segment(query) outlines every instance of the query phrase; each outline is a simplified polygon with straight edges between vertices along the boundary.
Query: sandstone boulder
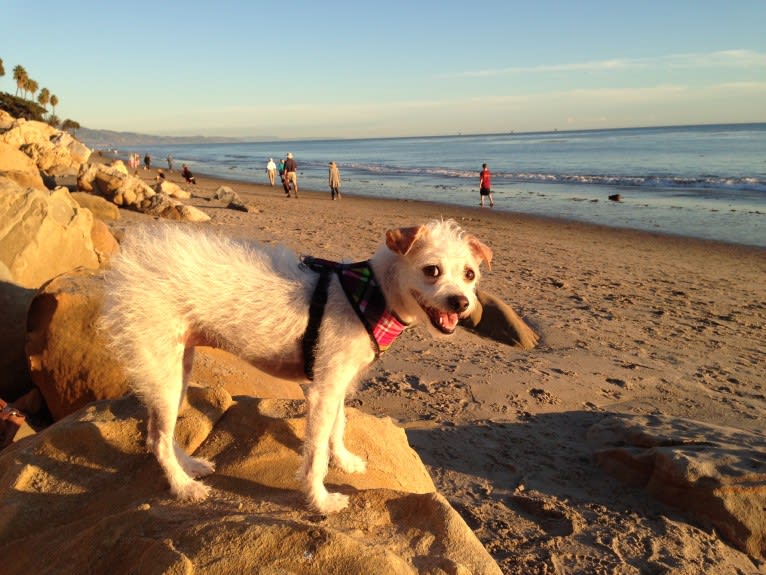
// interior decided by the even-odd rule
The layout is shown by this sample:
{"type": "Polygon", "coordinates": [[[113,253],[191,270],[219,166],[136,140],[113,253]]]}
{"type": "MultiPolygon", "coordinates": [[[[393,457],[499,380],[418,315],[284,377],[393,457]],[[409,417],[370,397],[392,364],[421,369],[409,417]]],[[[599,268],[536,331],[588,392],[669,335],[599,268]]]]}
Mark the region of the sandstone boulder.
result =
{"type": "Polygon", "coordinates": [[[104,336],[96,327],[103,302],[103,290],[98,288],[102,281],[101,271],[81,270],[56,277],[42,287],[32,301],[28,311],[26,350],[32,380],[41,392],[54,420],[60,419],[96,400],[120,397],[128,392],[128,381],[120,365],[113,360],[104,336]]]}
{"type": "Polygon", "coordinates": [[[33,387],[28,370],[25,349],[25,340],[27,311],[36,291],[15,284],[4,264],[0,261],[0,319],[0,366],[0,398],[10,401],[14,401],[30,391],[33,387]]]}
{"type": "Polygon", "coordinates": [[[113,166],[91,163],[82,165],[78,174],[77,187],[80,191],[99,195],[119,206],[133,209],[152,216],[181,221],[200,222],[209,221],[211,217],[193,206],[186,206],[164,193],[159,193],[145,183],[139,178],[123,172],[113,166]]]}
{"type": "Polygon", "coordinates": [[[236,192],[230,186],[219,186],[214,193],[214,199],[218,200],[224,203],[228,209],[246,212],[257,212],[258,210],[253,206],[244,203],[236,192]]]}
{"type": "Polygon", "coordinates": [[[97,269],[100,260],[94,249],[91,237],[93,217],[89,210],[81,208],[71,197],[66,188],[59,188],[50,193],[41,190],[25,189],[10,179],[0,176],[0,259],[10,271],[16,284],[25,287],[36,288],[52,277],[80,266],[97,269]]]}
{"type": "Polygon", "coordinates": [[[477,296],[478,302],[472,314],[461,321],[461,326],[479,335],[522,349],[532,349],[538,344],[539,336],[518,315],[510,306],[497,297],[482,290],[477,290],[477,296]]]}
{"type": "MultiPolygon", "coordinates": [[[[22,311],[26,320],[26,338],[25,359],[28,364],[32,380],[41,392],[54,420],[59,420],[96,400],[119,398],[129,391],[127,377],[107,346],[106,335],[97,328],[103,302],[103,277],[101,271],[80,270],[58,276],[43,286],[27,306],[22,311]]],[[[268,376],[237,357],[217,349],[201,347],[196,349],[192,381],[200,385],[225,388],[229,394],[266,398],[303,399],[303,392],[298,384],[268,376]]],[[[21,320],[17,327],[18,333],[25,333],[21,320]]]]}
{"type": "Polygon", "coordinates": [[[100,196],[88,193],[75,191],[70,194],[73,199],[82,207],[91,211],[95,217],[102,220],[115,221],[120,219],[120,215],[119,208],[113,203],[100,196]]]}
{"type": "Polygon", "coordinates": [[[405,433],[390,422],[349,409],[346,439],[350,448],[369,459],[369,472],[352,476],[331,469],[327,483],[351,496],[350,509],[327,517],[308,510],[295,480],[304,428],[301,402],[245,398],[231,405],[231,398],[220,390],[191,388],[189,405],[180,418],[177,438],[189,451],[214,459],[219,469],[205,481],[214,489],[206,501],[192,504],[172,499],[156,459],[144,453],[144,411],[133,398],[97,403],[0,452],[0,504],[0,546],[5,574],[48,572],[54,560],[57,573],[232,573],[371,574],[452,573],[497,574],[501,572],[457,513],[439,496],[418,456],[407,445],[405,433]]]}
{"type": "Polygon", "coordinates": [[[187,199],[191,198],[191,193],[185,190],[175,183],[164,179],[162,179],[155,184],[154,189],[157,193],[163,193],[171,197],[178,199],[187,199]]]}
{"type": "Polygon", "coordinates": [[[7,118],[0,123],[0,140],[25,154],[32,159],[40,170],[52,175],[73,175],[77,173],[80,165],[89,159],[91,152],[86,146],[67,133],[56,129],[43,122],[15,119],[9,122],[7,118]]]}
{"type": "Polygon", "coordinates": [[[766,435],[687,420],[656,416],[620,416],[608,418],[589,429],[589,438],[601,447],[596,454],[597,462],[611,474],[630,485],[640,486],[657,499],[681,510],[694,520],[713,526],[730,543],[754,557],[766,558],[766,435]]]}
{"type": "Polygon", "coordinates": [[[156,193],[153,189],[144,183],[140,178],[127,174],[115,167],[100,163],[81,164],[77,179],[77,190],[101,196],[121,207],[129,207],[141,211],[144,204],[150,200],[156,193]]]}
{"type": "Polygon", "coordinates": [[[4,176],[16,182],[20,186],[24,188],[28,187],[43,190],[45,186],[39,170],[33,160],[28,156],[19,150],[4,142],[0,141],[0,175],[4,176]]]}

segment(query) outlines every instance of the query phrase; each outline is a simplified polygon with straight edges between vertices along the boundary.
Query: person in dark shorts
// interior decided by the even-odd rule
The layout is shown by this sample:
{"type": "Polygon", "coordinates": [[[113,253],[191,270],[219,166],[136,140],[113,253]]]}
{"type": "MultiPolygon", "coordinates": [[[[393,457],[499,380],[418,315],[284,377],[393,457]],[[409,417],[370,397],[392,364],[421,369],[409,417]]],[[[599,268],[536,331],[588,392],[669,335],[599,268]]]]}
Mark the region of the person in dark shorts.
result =
{"type": "Polygon", "coordinates": [[[485,197],[488,197],[490,207],[494,206],[493,196],[491,190],[491,173],[486,163],[483,163],[480,175],[480,203],[481,207],[484,207],[485,197]]]}

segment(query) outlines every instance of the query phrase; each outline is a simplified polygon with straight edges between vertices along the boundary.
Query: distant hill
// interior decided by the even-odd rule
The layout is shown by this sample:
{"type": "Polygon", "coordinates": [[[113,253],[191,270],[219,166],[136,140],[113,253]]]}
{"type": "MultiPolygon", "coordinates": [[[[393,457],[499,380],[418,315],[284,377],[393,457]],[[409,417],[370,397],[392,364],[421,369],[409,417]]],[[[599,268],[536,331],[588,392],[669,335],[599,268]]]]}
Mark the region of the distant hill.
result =
{"type": "Polygon", "coordinates": [[[223,143],[250,141],[253,139],[198,136],[162,136],[143,134],[131,132],[122,132],[107,130],[97,130],[86,128],[79,128],[76,133],[76,137],[90,148],[99,149],[123,149],[149,145],[174,144],[223,143]]]}

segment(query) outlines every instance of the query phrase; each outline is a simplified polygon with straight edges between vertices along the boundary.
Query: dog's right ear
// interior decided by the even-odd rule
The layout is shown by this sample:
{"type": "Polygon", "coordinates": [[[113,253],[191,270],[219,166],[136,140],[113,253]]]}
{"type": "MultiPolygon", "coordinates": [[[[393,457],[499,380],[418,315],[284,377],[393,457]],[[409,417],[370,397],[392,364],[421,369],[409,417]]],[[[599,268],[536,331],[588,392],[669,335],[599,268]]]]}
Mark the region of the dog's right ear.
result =
{"type": "Polygon", "coordinates": [[[410,250],[415,242],[422,234],[425,228],[422,225],[417,227],[411,227],[387,230],[386,235],[386,244],[389,249],[394,252],[401,255],[406,255],[410,250]]]}

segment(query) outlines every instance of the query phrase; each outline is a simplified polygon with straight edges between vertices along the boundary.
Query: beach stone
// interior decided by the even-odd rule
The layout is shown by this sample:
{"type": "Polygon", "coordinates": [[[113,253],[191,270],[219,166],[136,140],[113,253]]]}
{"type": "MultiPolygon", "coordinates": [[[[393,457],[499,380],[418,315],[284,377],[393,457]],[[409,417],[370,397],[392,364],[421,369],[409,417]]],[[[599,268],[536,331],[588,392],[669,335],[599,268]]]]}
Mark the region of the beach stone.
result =
{"type": "Polygon", "coordinates": [[[67,132],[56,129],[44,122],[30,121],[23,119],[14,119],[10,122],[6,117],[0,124],[0,140],[30,157],[39,170],[51,175],[73,175],[77,173],[80,165],[88,160],[92,151],[67,132]]]}
{"type": "Polygon", "coordinates": [[[511,346],[523,349],[532,349],[538,344],[539,337],[532,328],[525,323],[511,307],[497,297],[482,290],[477,290],[477,303],[471,315],[459,322],[461,326],[481,336],[501,342],[511,346]]]}
{"type": "Polygon", "coordinates": [[[54,420],[58,420],[97,400],[120,397],[128,392],[128,379],[121,366],[113,358],[105,337],[96,327],[103,303],[103,276],[101,271],[79,270],[58,276],[43,286],[32,300],[28,311],[26,344],[25,348],[32,380],[41,392],[54,420]]]}
{"type": "Polygon", "coordinates": [[[608,196],[608,199],[615,202],[620,202],[621,200],[621,195],[619,194],[613,194],[608,196]]]}
{"type": "Polygon", "coordinates": [[[99,195],[121,207],[127,207],[142,211],[145,203],[155,196],[156,192],[139,178],[128,174],[115,167],[100,163],[86,163],[81,165],[77,178],[77,190],[84,192],[99,195]]]}
{"type": "Polygon", "coordinates": [[[121,207],[130,208],[148,215],[179,221],[200,222],[210,221],[210,216],[193,206],[187,206],[172,198],[165,193],[159,193],[145,183],[138,177],[127,174],[113,166],[100,163],[89,163],[81,166],[77,179],[77,187],[80,191],[101,196],[121,207]]]}
{"type": "Polygon", "coordinates": [[[46,572],[52,557],[67,557],[56,569],[60,574],[124,572],[126,564],[136,573],[364,573],[375,574],[448,573],[500,574],[500,570],[467,525],[435,489],[425,468],[407,442],[404,432],[387,419],[379,419],[349,408],[346,438],[349,446],[369,459],[369,472],[350,476],[331,469],[327,483],[351,496],[351,509],[325,517],[309,511],[295,479],[304,429],[303,402],[245,399],[235,402],[220,389],[191,387],[188,405],[179,419],[177,439],[189,451],[212,459],[219,469],[205,480],[213,489],[207,501],[191,504],[171,498],[158,463],[144,451],[145,411],[134,397],[98,402],[62,420],[47,429],[0,452],[0,483],[8,487],[0,491],[0,546],[6,575],[46,572]]]}
{"type": "Polygon", "coordinates": [[[214,194],[214,199],[218,200],[226,204],[227,208],[239,211],[248,212],[255,212],[259,211],[255,207],[245,204],[234,190],[228,186],[219,186],[214,194]]]}
{"type": "Polygon", "coordinates": [[[13,280],[10,272],[4,264],[0,261],[0,319],[0,351],[0,397],[8,401],[13,401],[31,391],[34,387],[28,369],[25,348],[25,341],[27,310],[35,294],[36,290],[17,285],[13,280]]]}
{"type": "Polygon", "coordinates": [[[70,193],[71,197],[82,207],[90,210],[96,218],[103,220],[116,221],[120,219],[120,212],[118,207],[113,203],[100,196],[89,193],[75,191],[70,193]]]}
{"type": "MultiPolygon", "coordinates": [[[[98,323],[103,303],[103,271],[82,269],[56,277],[27,299],[25,306],[17,305],[18,326],[7,334],[7,341],[21,347],[23,357],[16,363],[40,391],[54,420],[61,419],[94,401],[121,397],[129,392],[129,379],[107,344],[107,334],[98,330],[98,323]]],[[[195,349],[195,359],[191,379],[198,385],[224,388],[230,395],[268,398],[303,399],[303,391],[297,383],[270,377],[234,355],[212,348],[200,347],[195,349]]],[[[23,385],[12,393],[3,385],[4,397],[12,395],[13,399],[29,391],[31,385],[23,385]]]]}
{"type": "Polygon", "coordinates": [[[618,415],[604,419],[589,430],[588,439],[601,446],[596,452],[596,460],[603,469],[627,484],[641,487],[658,500],[677,508],[696,521],[713,526],[730,544],[754,557],[766,558],[766,439],[766,435],[689,420],[651,415],[647,416],[618,415]]]}
{"type": "Polygon", "coordinates": [[[42,190],[46,187],[40,174],[40,172],[33,160],[28,156],[16,148],[4,142],[0,142],[0,175],[4,176],[16,182],[19,186],[33,188],[42,190]]]}
{"type": "Polygon", "coordinates": [[[191,198],[191,193],[185,190],[175,183],[165,180],[159,180],[154,186],[154,190],[158,193],[163,193],[171,197],[178,199],[187,199],[191,198]]]}
{"type": "Polygon", "coordinates": [[[0,175],[0,259],[12,274],[13,280],[17,285],[34,289],[52,277],[80,266],[96,269],[99,265],[99,258],[93,247],[91,232],[93,225],[93,215],[89,210],[81,208],[71,197],[65,188],[58,188],[52,192],[22,188],[14,181],[0,175]]]}

